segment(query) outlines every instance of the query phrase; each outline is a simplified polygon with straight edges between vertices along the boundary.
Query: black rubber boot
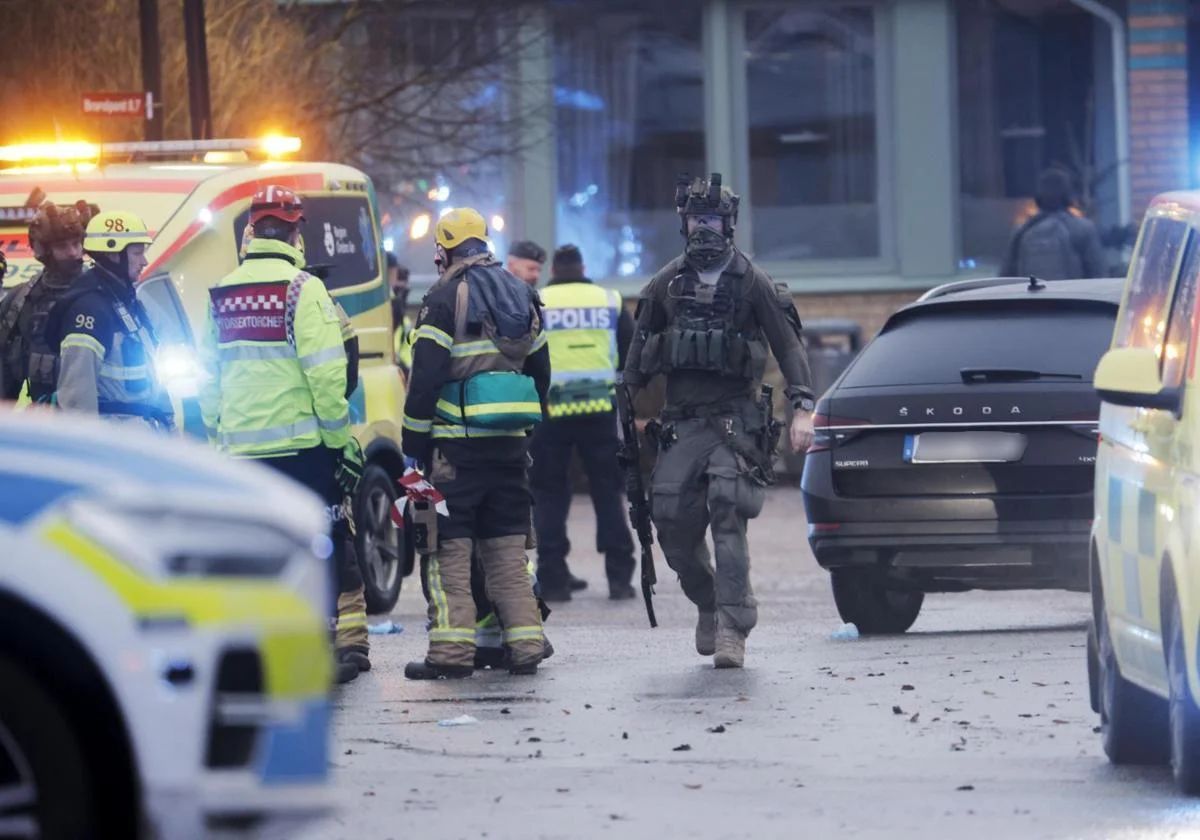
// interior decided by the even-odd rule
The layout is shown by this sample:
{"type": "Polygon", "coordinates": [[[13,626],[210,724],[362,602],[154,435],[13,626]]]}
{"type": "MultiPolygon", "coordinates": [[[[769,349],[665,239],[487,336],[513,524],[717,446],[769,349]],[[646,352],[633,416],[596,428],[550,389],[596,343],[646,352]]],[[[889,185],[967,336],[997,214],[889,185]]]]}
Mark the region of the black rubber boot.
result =
{"type": "Polygon", "coordinates": [[[355,648],[345,648],[337,651],[337,659],[339,664],[348,662],[354,664],[360,672],[366,672],[371,670],[371,663],[367,653],[361,649],[355,648]]]}
{"type": "Polygon", "coordinates": [[[609,599],[613,601],[635,599],[637,592],[631,584],[619,582],[615,582],[609,581],[609,599]]]}
{"type": "Polygon", "coordinates": [[[574,592],[584,590],[588,588],[588,583],[585,579],[579,578],[568,572],[568,583],[570,591],[574,592]]]}
{"type": "Polygon", "coordinates": [[[529,676],[536,675],[538,668],[538,663],[534,662],[521,665],[516,665],[510,666],[509,671],[510,675],[517,676],[529,676]]]}
{"type": "Polygon", "coordinates": [[[548,638],[544,638],[543,661],[547,660],[554,655],[555,649],[548,638]]]}
{"type": "Polygon", "coordinates": [[[440,665],[425,660],[408,663],[405,668],[405,678],[412,680],[460,679],[472,676],[474,670],[472,666],[460,666],[440,665]]]}
{"type": "Polygon", "coordinates": [[[498,669],[505,667],[507,659],[507,649],[503,647],[477,647],[475,652],[474,667],[480,670],[489,668],[498,669]]]}
{"type": "Polygon", "coordinates": [[[542,599],[547,602],[556,603],[568,602],[572,600],[572,588],[569,582],[556,582],[548,583],[543,581],[540,585],[541,595],[542,599]]]}
{"type": "Polygon", "coordinates": [[[339,660],[335,658],[334,669],[335,682],[339,685],[345,684],[356,679],[360,672],[358,665],[352,662],[339,660]]]}

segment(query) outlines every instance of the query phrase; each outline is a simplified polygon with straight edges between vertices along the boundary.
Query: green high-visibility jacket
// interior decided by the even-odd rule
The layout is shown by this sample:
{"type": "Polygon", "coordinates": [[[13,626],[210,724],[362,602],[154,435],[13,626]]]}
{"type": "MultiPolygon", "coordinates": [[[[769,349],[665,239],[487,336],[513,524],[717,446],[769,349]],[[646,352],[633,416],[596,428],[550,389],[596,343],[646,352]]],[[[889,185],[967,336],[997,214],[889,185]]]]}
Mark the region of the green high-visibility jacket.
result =
{"type": "Polygon", "coordinates": [[[210,437],[221,449],[239,457],[261,457],[292,452],[323,445],[341,450],[350,438],[349,408],[346,396],[347,366],[338,309],[321,280],[303,271],[304,257],[300,251],[281,241],[254,239],[241,266],[212,288],[200,355],[208,376],[199,393],[202,416],[210,437]]]}

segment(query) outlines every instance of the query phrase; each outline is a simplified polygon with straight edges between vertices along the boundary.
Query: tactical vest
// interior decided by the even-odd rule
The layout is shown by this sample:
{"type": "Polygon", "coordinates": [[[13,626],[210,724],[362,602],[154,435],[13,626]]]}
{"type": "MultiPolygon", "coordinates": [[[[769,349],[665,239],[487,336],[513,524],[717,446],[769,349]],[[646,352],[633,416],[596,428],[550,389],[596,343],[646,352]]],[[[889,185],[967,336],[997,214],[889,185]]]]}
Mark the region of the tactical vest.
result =
{"type": "Polygon", "coordinates": [[[544,316],[551,360],[552,378],[548,402],[549,416],[555,418],[592,414],[612,411],[618,361],[617,327],[622,303],[619,293],[586,282],[555,283],[543,290],[544,316]]]}
{"type": "Polygon", "coordinates": [[[676,370],[705,372],[752,381],[761,379],[765,371],[768,347],[761,330],[754,319],[752,308],[744,293],[748,273],[753,270],[748,263],[742,274],[723,273],[716,284],[711,286],[701,283],[694,271],[686,267],[668,282],[664,300],[651,302],[664,308],[667,327],[646,337],[641,356],[640,372],[646,376],[667,375],[676,370]]]}
{"type": "Polygon", "coordinates": [[[19,395],[23,382],[28,379],[30,399],[35,402],[49,403],[57,386],[57,349],[51,345],[46,334],[46,326],[51,311],[63,295],[71,288],[74,278],[65,281],[55,273],[44,271],[36,277],[13,291],[5,303],[0,321],[0,335],[3,341],[4,382],[7,396],[14,398],[19,395]]]}
{"type": "MultiPolygon", "coordinates": [[[[440,392],[431,433],[434,439],[463,439],[476,437],[523,436],[530,427],[541,420],[541,407],[533,380],[521,373],[527,356],[539,348],[545,341],[536,307],[531,306],[530,326],[524,336],[500,336],[489,314],[474,322],[470,319],[472,286],[479,272],[507,272],[486,253],[454,265],[441,279],[442,283],[452,282],[461,274],[455,297],[455,329],[451,346],[449,379],[440,392]]],[[[513,278],[498,277],[488,278],[501,282],[522,282],[513,278]]],[[[484,311],[476,301],[475,311],[484,311]]]]}

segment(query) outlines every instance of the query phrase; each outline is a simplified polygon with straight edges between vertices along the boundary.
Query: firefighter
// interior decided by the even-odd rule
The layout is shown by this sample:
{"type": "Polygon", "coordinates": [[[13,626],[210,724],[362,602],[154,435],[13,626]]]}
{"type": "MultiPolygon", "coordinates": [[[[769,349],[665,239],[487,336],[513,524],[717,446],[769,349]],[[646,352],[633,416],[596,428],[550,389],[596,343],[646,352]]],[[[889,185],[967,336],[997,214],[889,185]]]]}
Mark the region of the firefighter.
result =
{"type": "Polygon", "coordinates": [[[29,226],[29,242],[36,258],[45,267],[37,277],[15,289],[0,302],[0,361],[4,390],[0,397],[17,400],[28,380],[29,396],[33,402],[49,403],[57,387],[57,354],[48,342],[46,323],[52,308],[83,272],[83,241],[86,227],[98,208],[81,200],[71,206],[61,207],[48,201],[41,204],[29,226]]]}
{"type": "Polygon", "coordinates": [[[569,474],[572,452],[578,450],[586,473],[597,524],[597,549],[604,554],[610,600],[633,599],[634,548],[623,505],[622,476],[617,457],[619,442],[614,406],[615,382],[634,328],[632,316],[625,310],[619,292],[594,284],[585,274],[581,252],[573,244],[558,248],[553,256],[550,281],[542,295],[553,377],[548,400],[549,419],[533,433],[531,479],[538,550],[538,575],[543,599],[552,602],[570,600],[575,581],[565,562],[570,549],[566,523],[572,496],[569,474]]]}
{"type": "Polygon", "coordinates": [[[97,214],[88,222],[83,249],[94,259],[94,266],[83,274],[59,300],[46,323],[51,346],[57,348],[59,358],[55,402],[61,409],[117,418],[138,419],[158,429],[171,430],[175,424],[170,397],[157,380],[154,361],[158,343],[148,315],[136,295],[135,284],[148,263],[144,254],[152,239],[143,220],[130,212],[112,211],[97,214]]]}
{"type": "Polygon", "coordinates": [[[330,519],[338,590],[335,645],[337,682],[348,682],[370,668],[367,628],[361,574],[353,552],[346,498],[353,495],[363,467],[362,449],[351,434],[347,395],[348,369],[341,314],[320,279],[305,271],[300,224],[304,220],[301,200],[290,189],[272,185],[261,189],[252,199],[248,222],[253,228],[242,265],[212,288],[200,356],[209,375],[200,392],[201,413],[211,440],[226,453],[270,466],[310,488],[325,501],[330,519]]]}
{"type": "Polygon", "coordinates": [[[429,540],[425,581],[429,596],[429,648],[424,660],[409,663],[404,674],[411,679],[463,678],[472,674],[476,647],[476,607],[471,588],[472,550],[478,550],[489,598],[496,608],[510,654],[509,669],[511,674],[534,674],[545,653],[542,620],[532,588],[525,551],[530,529],[530,500],[527,473],[529,429],[542,419],[551,370],[536,292],[501,266],[490,254],[486,223],[476,210],[459,207],[439,219],[435,233],[438,280],[427,293],[418,316],[410,386],[403,419],[403,448],[445,498],[449,513],[437,526],[438,534],[429,540]]]}

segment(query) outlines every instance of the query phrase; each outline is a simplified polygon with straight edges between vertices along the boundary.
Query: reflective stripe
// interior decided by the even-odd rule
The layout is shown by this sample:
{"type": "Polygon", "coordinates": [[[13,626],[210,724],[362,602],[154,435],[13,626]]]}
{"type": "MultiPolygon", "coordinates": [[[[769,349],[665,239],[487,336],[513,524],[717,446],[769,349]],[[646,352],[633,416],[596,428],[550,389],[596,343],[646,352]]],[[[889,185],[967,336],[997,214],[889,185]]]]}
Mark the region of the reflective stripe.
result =
{"type": "Polygon", "coordinates": [[[255,430],[228,432],[222,432],[219,437],[222,445],[229,446],[264,443],[269,443],[287,440],[316,432],[318,428],[318,420],[314,417],[309,417],[296,423],[288,425],[255,430]]]}
{"type": "Polygon", "coordinates": [[[527,433],[523,430],[500,430],[437,424],[432,427],[432,438],[437,439],[453,439],[499,437],[525,437],[527,433]]]}
{"type": "Polygon", "coordinates": [[[442,584],[440,570],[440,564],[436,551],[429,555],[427,567],[427,582],[434,608],[434,627],[431,631],[430,636],[438,630],[446,630],[449,626],[449,612],[448,605],[442,584]]]}
{"type": "Polygon", "coordinates": [[[132,366],[128,367],[104,363],[100,369],[100,375],[109,378],[123,381],[145,379],[149,378],[149,370],[146,365],[132,366]]]}
{"type": "Polygon", "coordinates": [[[611,399],[592,399],[594,400],[577,401],[559,404],[553,404],[549,406],[549,416],[553,418],[610,412],[613,410],[613,404],[611,399]]]}
{"type": "Polygon", "coordinates": [[[598,381],[614,385],[616,381],[616,371],[610,367],[603,369],[577,371],[573,370],[553,372],[553,378],[556,383],[584,380],[598,381]]]}
{"type": "Polygon", "coordinates": [[[59,348],[76,347],[87,349],[92,351],[102,358],[105,356],[105,350],[103,345],[96,339],[90,335],[73,333],[63,338],[59,348]]]}
{"type": "Polygon", "coordinates": [[[415,334],[414,342],[422,338],[426,338],[447,349],[451,348],[454,342],[452,336],[440,329],[431,325],[425,324],[416,329],[415,334]]]}
{"type": "Polygon", "coordinates": [[[520,641],[538,640],[539,641],[544,639],[544,634],[541,626],[526,626],[506,629],[504,633],[504,638],[505,642],[510,643],[520,641]]]}
{"type": "Polygon", "coordinates": [[[327,421],[317,417],[317,423],[320,429],[327,431],[336,431],[345,428],[350,424],[350,420],[348,412],[339,419],[331,421],[327,421]]]}
{"type": "Polygon", "coordinates": [[[363,628],[367,626],[367,614],[364,612],[357,612],[353,613],[339,614],[336,623],[337,629],[348,629],[363,628]]]}
{"type": "MultiPolygon", "coordinates": [[[[465,414],[467,418],[502,413],[540,413],[541,409],[540,403],[534,402],[493,402],[465,407],[465,414]]],[[[463,414],[460,407],[439,398],[436,405],[438,410],[452,417],[462,418],[463,414]]]]}
{"type": "Polygon", "coordinates": [[[474,645],[476,636],[474,628],[436,628],[429,631],[429,640],[433,643],[461,643],[474,645]]]}
{"type": "Polygon", "coordinates": [[[432,424],[432,420],[421,420],[413,418],[404,413],[402,423],[403,428],[419,433],[427,433],[431,430],[432,424]]]}
{"type": "Polygon", "coordinates": [[[547,333],[544,331],[539,333],[534,340],[531,348],[531,352],[535,352],[543,347],[547,344],[548,338],[547,333]]]}
{"type": "Polygon", "coordinates": [[[455,344],[451,347],[451,356],[458,358],[500,353],[499,348],[490,340],[478,340],[474,341],[455,344]]]}
{"type": "Polygon", "coordinates": [[[285,344],[277,344],[263,345],[255,344],[253,345],[227,345],[219,348],[219,357],[221,362],[277,360],[282,359],[296,359],[295,349],[291,345],[285,344]]]}
{"type": "Polygon", "coordinates": [[[343,346],[335,346],[309,354],[299,359],[301,367],[306,370],[331,361],[345,361],[345,351],[343,346]]]}

